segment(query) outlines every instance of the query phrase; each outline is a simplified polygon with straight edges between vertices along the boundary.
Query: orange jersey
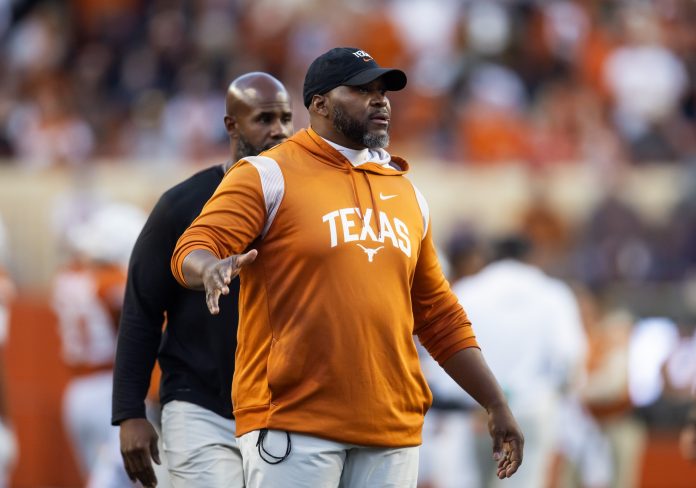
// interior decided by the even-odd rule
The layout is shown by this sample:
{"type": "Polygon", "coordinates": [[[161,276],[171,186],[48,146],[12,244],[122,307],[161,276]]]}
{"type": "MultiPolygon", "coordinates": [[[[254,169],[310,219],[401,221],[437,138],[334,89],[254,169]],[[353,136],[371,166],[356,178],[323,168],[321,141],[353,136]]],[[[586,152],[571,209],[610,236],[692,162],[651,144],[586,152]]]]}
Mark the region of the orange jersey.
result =
{"type": "Polygon", "coordinates": [[[118,313],[122,304],[125,287],[126,274],[120,267],[113,265],[73,265],[59,271],[54,279],[52,297],[52,305],[57,317],[62,345],[63,358],[68,365],[74,368],[76,372],[88,372],[111,367],[115,351],[118,313]]]}
{"type": "Polygon", "coordinates": [[[421,371],[413,336],[417,334],[421,342],[441,364],[462,348],[477,346],[469,321],[442,274],[431,237],[427,203],[406,176],[408,164],[393,156],[390,167],[371,162],[355,167],[310,129],[302,131],[258,157],[246,158],[231,169],[195,221],[180,238],[172,258],[172,269],[179,282],[184,283],[181,266],[186,255],[196,249],[206,249],[221,258],[255,247],[259,257],[241,272],[240,317],[233,396],[238,436],[260,428],[287,430],[354,444],[391,447],[420,445],[423,417],[433,399],[421,371]]]}

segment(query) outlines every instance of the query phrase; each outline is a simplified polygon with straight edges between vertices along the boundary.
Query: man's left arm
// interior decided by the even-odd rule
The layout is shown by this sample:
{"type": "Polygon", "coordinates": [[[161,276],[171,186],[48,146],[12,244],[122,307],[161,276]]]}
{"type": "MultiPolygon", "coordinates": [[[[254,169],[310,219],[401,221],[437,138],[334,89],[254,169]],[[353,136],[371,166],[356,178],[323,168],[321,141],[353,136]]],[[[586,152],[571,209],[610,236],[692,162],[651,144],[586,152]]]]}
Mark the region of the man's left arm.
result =
{"type": "Polygon", "coordinates": [[[522,462],[523,455],[524,437],[510,410],[501,388],[484,359],[479,348],[471,347],[457,352],[444,362],[442,366],[449,376],[481,405],[485,408],[488,414],[488,425],[489,433],[493,441],[493,457],[498,463],[497,474],[500,479],[509,477],[516,472],[522,462]]]}
{"type": "Polygon", "coordinates": [[[524,438],[508,406],[502,390],[485,361],[477,344],[471,324],[444,276],[440,267],[429,229],[421,246],[411,292],[415,329],[421,343],[431,355],[460,386],[488,411],[489,432],[493,440],[494,457],[498,462],[497,476],[502,479],[513,475],[522,463],[524,438]]]}

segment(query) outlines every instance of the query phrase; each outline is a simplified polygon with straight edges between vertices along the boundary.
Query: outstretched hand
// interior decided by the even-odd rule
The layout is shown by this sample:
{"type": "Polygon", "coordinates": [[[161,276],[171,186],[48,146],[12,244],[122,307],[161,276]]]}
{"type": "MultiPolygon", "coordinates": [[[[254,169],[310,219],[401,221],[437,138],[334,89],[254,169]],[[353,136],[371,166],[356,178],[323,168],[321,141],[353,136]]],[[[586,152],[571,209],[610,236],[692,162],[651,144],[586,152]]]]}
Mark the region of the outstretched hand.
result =
{"type": "Polygon", "coordinates": [[[120,425],[120,446],[125,469],[132,482],[140,481],[145,488],[153,488],[157,486],[157,481],[152,464],[151,459],[161,465],[157,444],[158,436],[150,422],[143,418],[133,418],[122,421],[120,425]]]}
{"type": "Polygon", "coordinates": [[[521,464],[523,459],[524,437],[512,414],[507,406],[503,407],[493,408],[488,412],[488,424],[489,432],[493,440],[493,457],[497,462],[497,475],[499,479],[509,478],[515,473],[521,464]]]}
{"type": "Polygon", "coordinates": [[[234,278],[239,275],[242,268],[255,260],[259,252],[253,249],[244,254],[234,255],[224,259],[215,262],[204,269],[202,278],[206,296],[206,304],[211,314],[215,315],[219,313],[219,300],[220,296],[229,294],[229,285],[234,278]]]}

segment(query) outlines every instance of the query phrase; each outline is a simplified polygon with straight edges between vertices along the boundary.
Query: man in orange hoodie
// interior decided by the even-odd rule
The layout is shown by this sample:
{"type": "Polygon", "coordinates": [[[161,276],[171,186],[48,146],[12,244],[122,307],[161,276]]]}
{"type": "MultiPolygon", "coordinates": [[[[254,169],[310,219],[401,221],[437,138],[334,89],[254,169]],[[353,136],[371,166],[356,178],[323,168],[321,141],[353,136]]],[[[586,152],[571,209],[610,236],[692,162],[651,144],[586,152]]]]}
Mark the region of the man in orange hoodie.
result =
{"type": "Polygon", "coordinates": [[[239,273],[241,281],[239,333],[232,395],[247,487],[288,486],[384,486],[415,487],[423,417],[433,399],[419,367],[413,333],[444,369],[487,410],[499,478],[511,477],[522,461],[523,437],[500,388],[481,355],[470,322],[441,272],[432,239],[427,201],[405,176],[409,164],[384,150],[388,143],[391,111],[387,91],[404,89],[407,77],[401,70],[380,68],[367,52],[353,48],[335,48],[317,58],[308,69],[304,85],[304,102],[309,111],[311,126],[258,156],[245,158],[230,170],[201,213],[179,239],[172,260],[172,271],[182,286],[205,290],[208,309],[216,315],[220,297],[229,293],[229,281],[239,273]]]}

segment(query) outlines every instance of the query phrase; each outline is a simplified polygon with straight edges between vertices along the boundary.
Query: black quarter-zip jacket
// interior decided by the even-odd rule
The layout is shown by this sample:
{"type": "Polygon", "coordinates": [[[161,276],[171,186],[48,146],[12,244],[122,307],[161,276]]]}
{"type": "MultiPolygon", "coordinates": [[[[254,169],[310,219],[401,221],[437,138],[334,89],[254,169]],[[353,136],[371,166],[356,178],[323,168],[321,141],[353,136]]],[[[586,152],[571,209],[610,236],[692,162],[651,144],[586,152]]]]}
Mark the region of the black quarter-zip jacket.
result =
{"type": "Polygon", "coordinates": [[[161,405],[173,400],[187,401],[208,409],[226,418],[232,418],[231,389],[237,333],[239,282],[236,278],[230,285],[230,294],[220,298],[220,314],[211,316],[206,306],[204,292],[186,289],[177,283],[170,270],[170,261],[177,239],[197,216],[224,176],[223,166],[219,165],[201,171],[165,192],[158,201],[147,221],[134,247],[130,260],[125,301],[119,328],[112,401],[112,425],[118,425],[122,420],[145,417],[145,401],[155,360],[159,359],[162,375],[159,393],[161,405]]]}

